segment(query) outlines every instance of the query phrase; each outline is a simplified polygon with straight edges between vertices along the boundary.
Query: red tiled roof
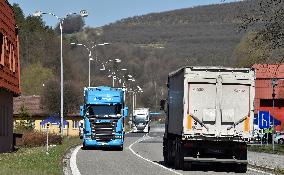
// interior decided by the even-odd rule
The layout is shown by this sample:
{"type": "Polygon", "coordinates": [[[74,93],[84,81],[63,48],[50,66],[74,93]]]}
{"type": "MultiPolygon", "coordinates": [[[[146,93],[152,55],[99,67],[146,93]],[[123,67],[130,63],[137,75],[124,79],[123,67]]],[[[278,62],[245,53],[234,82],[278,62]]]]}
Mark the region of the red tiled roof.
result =
{"type": "Polygon", "coordinates": [[[40,104],[40,96],[32,95],[34,96],[25,96],[15,97],[14,100],[13,105],[14,103],[14,110],[13,114],[16,115],[17,115],[20,113],[20,109],[23,105],[24,106],[28,109],[29,114],[33,116],[34,115],[42,115],[46,114],[46,112],[40,104]]]}

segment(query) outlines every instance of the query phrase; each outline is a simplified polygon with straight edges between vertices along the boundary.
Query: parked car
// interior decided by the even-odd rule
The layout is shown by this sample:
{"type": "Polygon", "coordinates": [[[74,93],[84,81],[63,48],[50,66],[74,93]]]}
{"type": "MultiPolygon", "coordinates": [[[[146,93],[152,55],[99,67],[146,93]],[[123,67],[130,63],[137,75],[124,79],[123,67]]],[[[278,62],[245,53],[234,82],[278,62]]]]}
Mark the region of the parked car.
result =
{"type": "Polygon", "coordinates": [[[275,137],[274,142],[280,144],[284,144],[284,133],[280,133],[275,137]]]}

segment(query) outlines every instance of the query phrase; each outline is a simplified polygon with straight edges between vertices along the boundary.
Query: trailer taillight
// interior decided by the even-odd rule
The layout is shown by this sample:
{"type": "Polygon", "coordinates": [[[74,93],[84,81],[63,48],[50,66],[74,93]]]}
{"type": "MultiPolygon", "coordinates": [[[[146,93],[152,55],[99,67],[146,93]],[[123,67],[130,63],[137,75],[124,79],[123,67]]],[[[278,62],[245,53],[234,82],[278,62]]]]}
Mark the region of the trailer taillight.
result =
{"type": "Polygon", "coordinates": [[[191,115],[188,115],[187,118],[187,127],[188,131],[190,129],[192,129],[192,119],[191,115]]]}
{"type": "Polygon", "coordinates": [[[187,148],[192,148],[194,146],[193,143],[184,143],[184,147],[187,148]]]}
{"type": "Polygon", "coordinates": [[[240,144],[239,147],[240,150],[246,150],[247,149],[247,145],[245,144],[240,144]]]}
{"type": "Polygon", "coordinates": [[[244,121],[244,132],[249,132],[250,128],[249,124],[250,126],[250,118],[248,115],[244,121]]]}

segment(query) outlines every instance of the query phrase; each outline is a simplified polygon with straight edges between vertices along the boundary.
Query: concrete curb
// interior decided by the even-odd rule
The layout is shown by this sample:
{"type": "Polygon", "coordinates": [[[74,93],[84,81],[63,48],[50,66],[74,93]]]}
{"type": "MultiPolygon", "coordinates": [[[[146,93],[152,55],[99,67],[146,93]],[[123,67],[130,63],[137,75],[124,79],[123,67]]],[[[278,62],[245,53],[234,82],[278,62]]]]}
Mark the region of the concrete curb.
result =
{"type": "Polygon", "coordinates": [[[62,173],[64,175],[72,175],[72,173],[70,165],[70,159],[74,149],[80,145],[82,144],[75,144],[77,145],[73,145],[68,148],[65,152],[64,157],[63,155],[62,160],[61,162],[63,166],[62,173]]]}

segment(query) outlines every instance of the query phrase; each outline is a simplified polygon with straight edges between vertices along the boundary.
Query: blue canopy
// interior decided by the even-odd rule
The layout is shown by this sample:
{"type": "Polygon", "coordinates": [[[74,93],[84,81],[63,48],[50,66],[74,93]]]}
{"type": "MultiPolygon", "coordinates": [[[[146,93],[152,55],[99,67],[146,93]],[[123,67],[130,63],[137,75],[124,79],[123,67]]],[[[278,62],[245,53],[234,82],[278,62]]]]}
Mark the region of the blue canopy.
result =
{"type": "MultiPolygon", "coordinates": [[[[281,121],[277,119],[276,118],[271,115],[270,116],[271,125],[273,125],[273,122],[272,124],[273,118],[274,118],[274,126],[281,125],[281,121]]],[[[255,114],[254,119],[254,124],[257,125],[258,125],[258,119],[259,121],[258,117],[258,116],[259,115],[255,114]]]]}
{"type": "MultiPolygon", "coordinates": [[[[47,123],[51,123],[53,125],[60,125],[61,119],[59,115],[60,114],[56,114],[52,115],[47,118],[41,122],[40,121],[40,125],[45,125],[47,123]]],[[[68,125],[68,122],[65,120],[63,120],[64,125],[68,125]]]]}
{"type": "Polygon", "coordinates": [[[162,113],[158,112],[150,112],[150,115],[160,115],[162,113]]]}

